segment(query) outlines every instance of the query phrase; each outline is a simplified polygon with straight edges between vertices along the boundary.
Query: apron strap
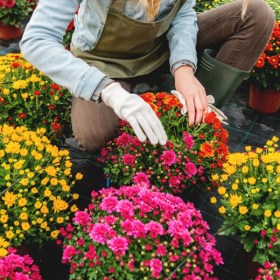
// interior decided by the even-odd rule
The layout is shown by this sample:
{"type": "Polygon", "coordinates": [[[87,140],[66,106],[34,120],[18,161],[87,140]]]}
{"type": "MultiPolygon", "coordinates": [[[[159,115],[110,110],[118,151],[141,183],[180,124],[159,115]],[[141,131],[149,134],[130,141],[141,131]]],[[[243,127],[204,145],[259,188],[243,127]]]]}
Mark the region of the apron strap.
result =
{"type": "Polygon", "coordinates": [[[113,4],[112,2],[110,9],[114,10],[118,12],[123,12],[126,0],[113,0],[113,4]]]}

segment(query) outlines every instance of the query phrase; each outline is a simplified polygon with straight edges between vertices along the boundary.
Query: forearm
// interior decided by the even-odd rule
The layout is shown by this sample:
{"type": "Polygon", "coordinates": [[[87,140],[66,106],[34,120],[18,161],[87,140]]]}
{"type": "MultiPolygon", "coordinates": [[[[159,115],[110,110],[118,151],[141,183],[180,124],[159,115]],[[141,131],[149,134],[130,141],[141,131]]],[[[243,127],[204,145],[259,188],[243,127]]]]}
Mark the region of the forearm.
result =
{"type": "Polygon", "coordinates": [[[194,70],[196,69],[197,61],[196,47],[198,27],[197,26],[197,17],[193,7],[195,5],[195,1],[191,0],[187,0],[178,12],[173,20],[169,30],[167,34],[167,38],[169,42],[170,54],[170,66],[174,73],[174,65],[181,62],[189,62],[186,64],[193,66],[194,70]]]}
{"type": "Polygon", "coordinates": [[[51,78],[56,83],[70,90],[73,95],[88,100],[92,97],[93,93],[105,76],[106,75],[94,67],[91,67],[86,63],[80,59],[76,58],[68,51],[64,47],[61,43],[63,37],[66,29],[73,17],[81,0],[58,0],[54,1],[44,0],[40,0],[38,5],[31,19],[26,28],[22,39],[20,43],[20,47],[24,57],[38,69],[51,78]],[[63,12],[58,12],[63,6],[63,12]]]}

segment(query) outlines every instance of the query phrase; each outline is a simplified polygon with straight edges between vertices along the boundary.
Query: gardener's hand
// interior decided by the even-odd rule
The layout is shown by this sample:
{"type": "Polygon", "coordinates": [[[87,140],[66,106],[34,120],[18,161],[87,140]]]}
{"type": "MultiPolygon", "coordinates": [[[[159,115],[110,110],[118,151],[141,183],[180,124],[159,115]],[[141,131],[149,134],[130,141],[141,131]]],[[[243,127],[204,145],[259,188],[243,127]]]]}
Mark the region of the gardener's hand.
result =
{"type": "MultiPolygon", "coordinates": [[[[206,96],[207,100],[207,113],[214,112],[219,120],[224,124],[228,125],[227,121],[226,123],[227,117],[221,110],[220,110],[214,106],[215,99],[214,98],[212,95],[208,95],[206,96]]],[[[172,90],[171,93],[177,97],[182,105],[183,105],[181,109],[181,114],[184,115],[187,113],[187,109],[185,99],[183,95],[179,92],[175,90],[172,90]]]]}
{"type": "Polygon", "coordinates": [[[148,138],[153,145],[160,143],[161,145],[165,145],[167,140],[167,136],[165,132],[161,122],[152,109],[142,98],[135,94],[131,94],[122,88],[120,84],[116,82],[109,84],[101,93],[101,98],[106,105],[112,108],[119,118],[127,121],[131,126],[139,140],[143,142],[148,138]]]}
{"type": "Polygon", "coordinates": [[[180,67],[174,72],[175,82],[175,86],[176,90],[180,92],[184,97],[186,101],[186,105],[189,116],[189,125],[192,126],[195,124],[199,124],[203,122],[204,117],[207,112],[207,104],[206,93],[204,88],[196,78],[194,75],[193,70],[191,66],[186,65],[180,67]]]}

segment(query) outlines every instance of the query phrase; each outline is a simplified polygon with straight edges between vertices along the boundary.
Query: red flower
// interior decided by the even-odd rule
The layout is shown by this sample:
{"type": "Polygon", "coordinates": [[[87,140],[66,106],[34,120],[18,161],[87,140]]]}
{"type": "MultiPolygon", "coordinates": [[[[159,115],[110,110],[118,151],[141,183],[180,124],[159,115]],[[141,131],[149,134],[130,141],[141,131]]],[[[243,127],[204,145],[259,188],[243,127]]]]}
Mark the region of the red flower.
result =
{"type": "Polygon", "coordinates": [[[6,0],[5,2],[5,6],[8,8],[12,8],[15,4],[15,0],[6,0]]]}
{"type": "Polygon", "coordinates": [[[267,59],[271,66],[272,66],[277,69],[279,66],[278,67],[279,62],[279,58],[276,56],[269,56],[271,57],[267,57],[267,59]]]}
{"type": "Polygon", "coordinates": [[[262,68],[265,64],[265,62],[266,54],[265,53],[261,54],[261,55],[258,59],[256,64],[254,65],[258,68],[262,68]]]}
{"type": "Polygon", "coordinates": [[[56,84],[51,84],[51,88],[56,91],[60,90],[60,86],[56,84]]]}
{"type": "Polygon", "coordinates": [[[53,130],[58,131],[60,128],[60,124],[56,123],[52,123],[51,125],[53,129],[53,130]]]}
{"type": "Polygon", "coordinates": [[[23,119],[27,118],[27,114],[23,112],[22,112],[18,114],[18,117],[22,119],[23,119]]]}
{"type": "Polygon", "coordinates": [[[21,66],[19,62],[13,62],[11,65],[12,68],[19,68],[21,66]]]}
{"type": "Polygon", "coordinates": [[[35,90],[34,93],[35,96],[38,96],[42,93],[38,90],[35,90]]]}
{"type": "Polygon", "coordinates": [[[54,110],[55,109],[55,105],[54,104],[50,104],[49,106],[49,110],[54,110]]]}

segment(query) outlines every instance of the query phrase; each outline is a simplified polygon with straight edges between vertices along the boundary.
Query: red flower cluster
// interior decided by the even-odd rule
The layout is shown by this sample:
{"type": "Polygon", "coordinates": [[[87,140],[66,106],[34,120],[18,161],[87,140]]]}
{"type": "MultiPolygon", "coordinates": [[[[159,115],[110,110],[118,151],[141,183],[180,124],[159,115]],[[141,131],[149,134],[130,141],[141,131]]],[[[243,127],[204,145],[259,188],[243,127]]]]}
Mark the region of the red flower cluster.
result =
{"type": "Polygon", "coordinates": [[[141,143],[127,123],[123,121],[120,122],[120,127],[119,136],[109,142],[107,146],[102,148],[99,160],[104,163],[104,169],[110,180],[118,185],[129,184],[133,182],[140,183],[150,183],[157,186],[162,190],[175,193],[180,193],[187,187],[194,185],[199,186],[201,182],[205,189],[210,189],[211,183],[210,184],[212,174],[219,173],[228,154],[227,140],[228,134],[214,112],[209,113],[205,119],[205,123],[198,126],[192,127],[188,127],[188,117],[181,115],[180,110],[182,106],[178,99],[173,95],[161,92],[156,94],[150,93],[140,95],[153,109],[159,117],[166,131],[169,140],[166,145],[152,145],[148,142],[141,143]]]}
{"type": "Polygon", "coordinates": [[[201,279],[209,280],[217,278],[212,277],[213,269],[213,264],[223,264],[221,254],[215,248],[215,239],[208,233],[209,227],[192,203],[186,203],[180,198],[160,192],[155,188],[150,189],[145,186],[127,186],[127,187],[104,189],[97,193],[92,191],[92,203],[83,211],[76,211],[73,223],[69,223],[66,228],[61,228],[60,233],[64,236],[63,245],[63,262],[70,264],[70,279],[102,279],[106,280],[119,279],[166,279],[170,276],[174,279],[190,280],[201,279]],[[175,270],[183,262],[181,269],[175,270]]]}
{"type": "Polygon", "coordinates": [[[251,74],[251,78],[255,86],[261,89],[264,88],[280,90],[280,70],[279,72],[280,66],[280,21],[276,21],[270,40],[267,45],[264,51],[260,56],[255,66],[252,70],[251,74]]]}

